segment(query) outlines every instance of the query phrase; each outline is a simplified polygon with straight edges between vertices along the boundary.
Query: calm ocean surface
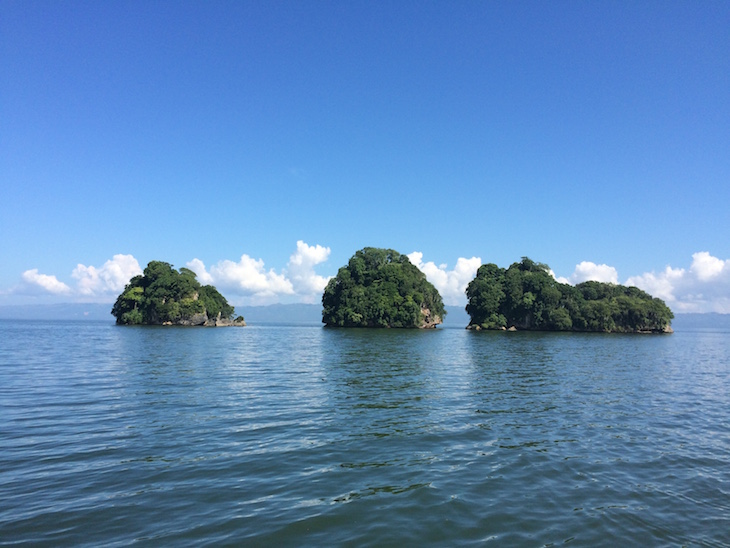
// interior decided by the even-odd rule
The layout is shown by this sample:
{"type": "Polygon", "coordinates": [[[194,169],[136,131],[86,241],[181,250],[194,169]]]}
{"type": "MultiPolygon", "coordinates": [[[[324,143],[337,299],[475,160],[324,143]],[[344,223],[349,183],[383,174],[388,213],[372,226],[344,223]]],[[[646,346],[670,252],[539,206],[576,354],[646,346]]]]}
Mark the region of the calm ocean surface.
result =
{"type": "Polygon", "coordinates": [[[0,545],[92,546],[225,545],[278,546],[325,545],[421,546],[425,545],[572,546],[730,546],[730,333],[726,330],[680,330],[669,336],[533,333],[476,333],[457,328],[432,331],[329,330],[316,326],[265,325],[240,328],[126,328],[107,323],[0,321],[0,545]]]}

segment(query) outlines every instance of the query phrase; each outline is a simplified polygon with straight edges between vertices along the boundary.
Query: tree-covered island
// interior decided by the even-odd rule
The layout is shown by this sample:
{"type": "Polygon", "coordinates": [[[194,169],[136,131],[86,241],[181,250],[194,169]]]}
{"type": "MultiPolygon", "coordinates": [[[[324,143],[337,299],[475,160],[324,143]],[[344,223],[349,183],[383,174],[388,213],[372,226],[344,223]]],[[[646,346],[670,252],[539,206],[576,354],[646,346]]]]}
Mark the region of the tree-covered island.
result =
{"type": "Polygon", "coordinates": [[[132,278],[114,304],[111,313],[116,319],[116,323],[122,325],[168,325],[245,326],[244,318],[240,316],[234,319],[234,307],[211,285],[201,285],[193,271],[187,268],[175,269],[168,263],[159,261],[151,261],[144,270],[143,274],[132,278]]]}
{"type": "Polygon", "coordinates": [[[329,327],[435,328],[446,314],[441,296],[434,286],[426,280],[426,276],[405,256],[393,250],[367,247],[353,254],[346,266],[340,268],[336,276],[329,281],[324,291],[322,299],[323,308],[322,322],[329,327]]]}
{"type": "Polygon", "coordinates": [[[502,329],[511,328],[530,330],[652,333],[671,332],[672,312],[661,299],[655,298],[638,288],[591,281],[581,283],[574,286],[557,282],[551,274],[548,266],[523,257],[522,261],[504,269],[494,264],[485,264],[480,267],[474,280],[469,283],[466,290],[468,301],[466,309],[471,319],[467,329],[502,329]]]}

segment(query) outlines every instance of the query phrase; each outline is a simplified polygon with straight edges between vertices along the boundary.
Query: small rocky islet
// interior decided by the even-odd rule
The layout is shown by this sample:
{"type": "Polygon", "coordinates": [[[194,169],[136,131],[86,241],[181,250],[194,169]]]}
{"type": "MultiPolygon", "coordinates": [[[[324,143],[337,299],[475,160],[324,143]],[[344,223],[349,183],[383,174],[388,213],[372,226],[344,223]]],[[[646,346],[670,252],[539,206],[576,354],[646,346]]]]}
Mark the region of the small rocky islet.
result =
{"type": "Polygon", "coordinates": [[[339,269],[337,275],[328,282],[322,297],[322,322],[328,327],[434,328],[441,323],[446,313],[440,293],[426,278],[425,274],[409,261],[407,256],[390,249],[367,247],[353,254],[347,265],[339,269]]]}
{"type": "Polygon", "coordinates": [[[168,263],[160,261],[151,261],[140,275],[133,277],[116,300],[111,312],[119,325],[165,325],[218,327],[223,326],[246,326],[243,316],[234,317],[235,310],[214,286],[200,284],[194,271],[186,268],[175,269],[168,263]]]}
{"type": "Polygon", "coordinates": [[[574,286],[558,282],[552,274],[548,265],[523,257],[521,261],[514,263],[506,270],[494,264],[483,264],[466,288],[467,302],[466,309],[471,319],[467,329],[482,330],[524,330],[638,333],[672,333],[671,322],[674,315],[664,302],[635,287],[592,281],[583,282],[574,286]]]}

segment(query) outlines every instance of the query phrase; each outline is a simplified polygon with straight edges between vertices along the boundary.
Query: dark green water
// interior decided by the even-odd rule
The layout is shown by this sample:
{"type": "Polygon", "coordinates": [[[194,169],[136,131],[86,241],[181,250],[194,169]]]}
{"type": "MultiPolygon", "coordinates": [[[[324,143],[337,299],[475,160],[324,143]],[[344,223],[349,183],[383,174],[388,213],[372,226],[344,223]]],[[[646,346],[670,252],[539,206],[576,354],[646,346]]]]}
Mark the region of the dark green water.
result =
{"type": "Polygon", "coordinates": [[[661,336],[501,333],[472,333],[459,328],[430,331],[329,330],[312,326],[266,326],[241,329],[122,328],[104,323],[0,322],[0,545],[82,545],[421,546],[425,545],[572,546],[730,546],[730,333],[701,329],[661,336]]]}

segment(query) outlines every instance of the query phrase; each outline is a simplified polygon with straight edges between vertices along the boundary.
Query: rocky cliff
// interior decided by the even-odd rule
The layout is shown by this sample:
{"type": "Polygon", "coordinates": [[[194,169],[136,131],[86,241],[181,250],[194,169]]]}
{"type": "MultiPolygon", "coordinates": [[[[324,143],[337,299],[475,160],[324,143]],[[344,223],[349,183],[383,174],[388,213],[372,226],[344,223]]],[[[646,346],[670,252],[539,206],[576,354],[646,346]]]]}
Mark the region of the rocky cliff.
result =
{"type": "Polygon", "coordinates": [[[190,316],[178,319],[180,320],[163,322],[162,325],[196,326],[215,327],[226,327],[230,326],[239,327],[247,326],[245,320],[240,316],[235,319],[225,318],[221,317],[221,313],[218,313],[217,317],[211,318],[210,319],[206,313],[201,313],[190,316]]]}
{"type": "Polygon", "coordinates": [[[437,327],[437,325],[442,324],[443,320],[441,316],[437,314],[433,314],[429,308],[422,306],[421,309],[422,319],[421,324],[418,328],[425,329],[432,329],[437,327]]]}

